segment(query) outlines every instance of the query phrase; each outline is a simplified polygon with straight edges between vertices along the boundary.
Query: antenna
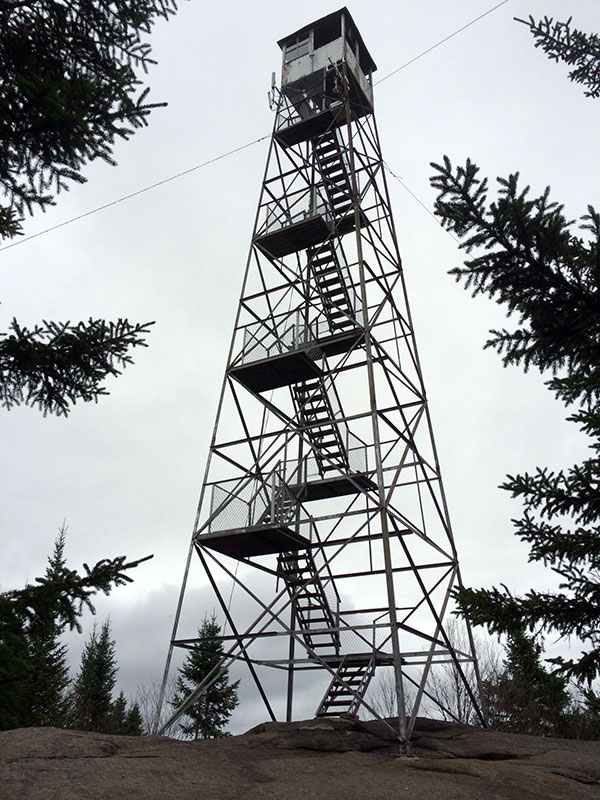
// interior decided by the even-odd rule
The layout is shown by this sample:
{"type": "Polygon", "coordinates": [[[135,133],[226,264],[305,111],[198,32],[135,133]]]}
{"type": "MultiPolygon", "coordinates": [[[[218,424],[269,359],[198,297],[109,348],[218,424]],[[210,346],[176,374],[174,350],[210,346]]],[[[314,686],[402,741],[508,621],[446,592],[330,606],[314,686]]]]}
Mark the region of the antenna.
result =
{"type": "Polygon", "coordinates": [[[268,95],[269,108],[272,112],[274,106],[276,107],[277,105],[275,97],[276,87],[276,74],[273,70],[271,78],[271,86],[268,95]]]}

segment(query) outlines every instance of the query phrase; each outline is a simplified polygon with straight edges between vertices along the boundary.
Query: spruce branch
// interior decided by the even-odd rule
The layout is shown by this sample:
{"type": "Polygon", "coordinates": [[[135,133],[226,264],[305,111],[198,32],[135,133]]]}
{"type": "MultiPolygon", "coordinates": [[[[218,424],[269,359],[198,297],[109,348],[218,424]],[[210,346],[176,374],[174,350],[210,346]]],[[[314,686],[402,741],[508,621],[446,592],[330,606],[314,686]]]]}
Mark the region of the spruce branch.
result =
{"type": "Polygon", "coordinates": [[[570,80],[586,87],[585,96],[593,98],[600,98],[600,35],[593,33],[587,33],[571,26],[572,16],[564,22],[547,17],[537,21],[531,16],[526,20],[515,17],[516,21],[526,25],[535,39],[535,47],[541,47],[548,57],[555,62],[563,62],[569,66],[575,67],[569,73],[570,80]]]}
{"type": "Polygon", "coordinates": [[[22,589],[6,592],[1,595],[3,602],[0,608],[3,617],[18,617],[25,621],[52,619],[55,624],[62,624],[81,631],[78,619],[86,608],[95,614],[92,598],[96,593],[101,592],[108,595],[114,587],[134,581],[128,572],[154,556],[149,555],[142,558],[128,562],[125,556],[120,556],[113,559],[103,559],[90,568],[87,564],[83,564],[84,574],[80,575],[76,570],[70,570],[64,565],[60,575],[38,577],[35,584],[31,584],[22,589]]]}
{"type": "Polygon", "coordinates": [[[145,338],[154,322],[134,324],[123,318],[113,322],[90,318],[87,323],[81,322],[76,324],[47,321],[29,330],[13,319],[9,334],[0,334],[0,404],[8,409],[21,404],[38,407],[44,414],[51,413],[67,416],[71,407],[77,400],[94,401],[109,392],[102,383],[106,377],[119,375],[126,366],[132,363],[131,348],[147,346],[145,338]]]}

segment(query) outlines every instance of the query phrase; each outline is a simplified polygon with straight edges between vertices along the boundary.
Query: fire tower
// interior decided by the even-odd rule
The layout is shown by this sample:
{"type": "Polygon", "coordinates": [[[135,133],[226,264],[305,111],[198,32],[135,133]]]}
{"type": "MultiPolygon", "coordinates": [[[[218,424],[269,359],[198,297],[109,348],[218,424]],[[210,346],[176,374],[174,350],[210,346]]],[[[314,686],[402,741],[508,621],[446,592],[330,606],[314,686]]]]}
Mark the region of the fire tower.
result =
{"type": "MultiPolygon", "coordinates": [[[[317,716],[373,711],[367,690],[378,669],[392,672],[399,710],[398,739],[406,745],[422,698],[428,696],[428,676],[440,664],[451,662],[483,722],[475,688],[469,685],[465,667],[476,665],[472,644],[460,652],[447,635],[445,622],[451,591],[461,579],[408,305],[373,109],[373,72],[377,69],[346,7],[282,38],[283,68],[267,164],[186,571],[197,554],[222,614],[223,669],[237,660],[245,663],[270,718],[292,719],[298,694],[317,716]],[[405,721],[405,688],[411,687],[412,711],[405,721]]],[[[173,647],[199,647],[195,631],[179,632],[178,621],[186,586],[184,579],[168,661],[173,647]]],[[[198,689],[197,697],[221,674],[217,668],[198,689]]]]}

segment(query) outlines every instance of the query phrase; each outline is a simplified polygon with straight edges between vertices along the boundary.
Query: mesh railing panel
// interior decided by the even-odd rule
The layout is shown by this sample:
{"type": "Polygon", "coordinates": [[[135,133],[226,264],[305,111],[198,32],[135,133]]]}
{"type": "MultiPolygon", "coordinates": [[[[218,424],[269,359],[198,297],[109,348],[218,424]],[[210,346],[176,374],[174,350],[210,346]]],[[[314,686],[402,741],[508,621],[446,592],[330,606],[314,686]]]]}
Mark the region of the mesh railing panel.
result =
{"type": "Polygon", "coordinates": [[[310,540],[311,536],[311,521],[299,519],[301,508],[297,496],[281,479],[278,472],[274,480],[272,473],[265,481],[252,480],[245,483],[238,480],[225,481],[212,485],[210,512],[209,532],[233,530],[261,525],[269,525],[294,526],[302,536],[310,540]]]}
{"type": "Polygon", "coordinates": [[[316,341],[318,337],[316,326],[306,324],[301,318],[299,312],[277,319],[273,328],[269,328],[260,322],[249,325],[244,329],[243,348],[239,360],[243,364],[249,363],[259,360],[272,357],[304,347],[316,341]]]}
{"type": "Polygon", "coordinates": [[[300,349],[305,349],[313,345],[318,345],[319,341],[332,335],[327,320],[323,317],[308,324],[300,317],[300,313],[296,312],[276,321],[274,328],[270,328],[260,322],[249,325],[244,328],[242,351],[233,363],[246,364],[280,355],[300,349]]]}
{"type": "Polygon", "coordinates": [[[313,187],[297,192],[289,192],[283,200],[273,201],[264,205],[262,211],[264,217],[257,234],[259,236],[276,231],[307,219],[320,216],[331,222],[332,217],[328,203],[322,198],[316,195],[313,187]]]}
{"type": "MultiPolygon", "coordinates": [[[[325,110],[329,110],[333,111],[343,106],[343,101],[337,98],[329,97],[320,91],[310,95],[303,95],[300,103],[297,98],[295,106],[283,93],[277,115],[276,131],[282,131],[298,123],[317,115],[325,110]]],[[[287,89],[288,93],[294,90],[287,89]]]]}
{"type": "Polygon", "coordinates": [[[255,524],[254,520],[264,515],[269,504],[270,499],[265,486],[254,481],[244,484],[237,480],[231,480],[212,485],[211,504],[210,510],[211,520],[208,527],[209,531],[218,531],[249,527],[255,524]]]}
{"type": "MultiPolygon", "coordinates": [[[[285,463],[285,479],[288,484],[295,486],[321,480],[322,478],[317,458],[312,454],[304,457],[301,461],[291,460],[285,463]]],[[[347,438],[351,437],[356,440],[356,445],[347,449],[349,469],[345,469],[341,464],[337,470],[332,470],[329,477],[337,475],[346,475],[356,473],[364,473],[368,471],[368,448],[349,433],[347,438]]]]}

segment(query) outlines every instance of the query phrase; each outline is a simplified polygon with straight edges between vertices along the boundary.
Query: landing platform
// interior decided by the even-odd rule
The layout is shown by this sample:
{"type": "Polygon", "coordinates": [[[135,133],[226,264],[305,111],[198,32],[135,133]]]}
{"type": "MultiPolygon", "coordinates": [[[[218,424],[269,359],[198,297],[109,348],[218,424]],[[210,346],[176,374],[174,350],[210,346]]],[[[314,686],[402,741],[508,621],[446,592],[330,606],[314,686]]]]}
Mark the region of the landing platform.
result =
{"type": "Polygon", "coordinates": [[[358,326],[342,333],[321,339],[314,344],[327,356],[337,355],[348,352],[361,340],[364,332],[362,328],[358,326]]]}
{"type": "Polygon", "coordinates": [[[376,490],[377,486],[367,475],[360,473],[355,474],[344,475],[327,478],[312,482],[310,481],[302,486],[290,486],[291,491],[301,496],[303,501],[309,501],[353,494],[357,494],[359,491],[372,490],[376,490]]]}
{"type": "MultiPolygon", "coordinates": [[[[320,661],[324,662],[330,667],[335,668],[339,667],[342,663],[346,666],[359,666],[369,664],[373,657],[373,652],[369,651],[364,653],[357,653],[326,655],[320,657],[320,661]]],[[[389,666],[393,665],[393,656],[391,653],[375,652],[375,662],[376,666],[389,666]]]]}
{"type": "Polygon", "coordinates": [[[324,242],[331,235],[331,225],[322,215],[318,214],[297,222],[261,235],[255,238],[254,243],[265,255],[277,258],[293,253],[324,242]]]}
{"type": "MultiPolygon", "coordinates": [[[[334,233],[337,235],[342,235],[354,231],[356,227],[355,222],[355,216],[353,210],[352,212],[342,217],[335,218],[334,229],[334,233]]],[[[369,222],[364,212],[360,209],[359,216],[361,229],[368,226],[369,222]]]]}
{"type": "Polygon", "coordinates": [[[274,137],[279,144],[286,148],[303,141],[317,137],[329,130],[338,127],[346,121],[346,116],[344,104],[340,102],[330,107],[324,111],[285,127],[275,132],[274,137]]]}
{"type": "Polygon", "coordinates": [[[255,556],[300,550],[310,548],[310,542],[304,537],[296,533],[290,528],[284,525],[273,525],[265,524],[245,528],[204,533],[196,537],[196,542],[223,554],[237,559],[255,556]]]}
{"type": "Polygon", "coordinates": [[[347,331],[322,338],[309,343],[304,349],[299,349],[235,366],[228,373],[249,390],[257,393],[317,378],[323,375],[323,371],[311,356],[316,353],[328,356],[338,355],[349,351],[359,342],[363,335],[362,328],[357,327],[347,331]]]}
{"type": "Polygon", "coordinates": [[[229,374],[249,390],[257,393],[320,377],[323,373],[316,363],[309,357],[306,351],[292,351],[292,352],[245,364],[230,369],[229,374]]]}

